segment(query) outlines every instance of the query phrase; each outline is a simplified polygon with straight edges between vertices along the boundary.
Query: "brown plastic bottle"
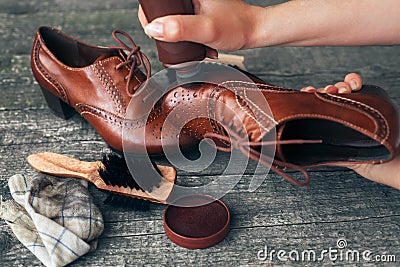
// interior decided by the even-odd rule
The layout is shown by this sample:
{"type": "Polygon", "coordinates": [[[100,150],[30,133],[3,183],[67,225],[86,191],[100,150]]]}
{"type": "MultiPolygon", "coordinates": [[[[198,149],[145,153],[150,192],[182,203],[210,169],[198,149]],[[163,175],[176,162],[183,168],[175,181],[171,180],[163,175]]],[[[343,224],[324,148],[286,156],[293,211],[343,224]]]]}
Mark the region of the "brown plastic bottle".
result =
{"type": "MultiPolygon", "coordinates": [[[[204,59],[206,55],[206,47],[202,44],[186,41],[170,43],[156,40],[156,45],[157,47],[159,60],[166,65],[172,65],[192,61],[200,61],[204,59]]],[[[159,17],[167,15],[188,14],[194,14],[194,8],[191,0],[139,0],[147,20],[150,22],[159,17]]]]}

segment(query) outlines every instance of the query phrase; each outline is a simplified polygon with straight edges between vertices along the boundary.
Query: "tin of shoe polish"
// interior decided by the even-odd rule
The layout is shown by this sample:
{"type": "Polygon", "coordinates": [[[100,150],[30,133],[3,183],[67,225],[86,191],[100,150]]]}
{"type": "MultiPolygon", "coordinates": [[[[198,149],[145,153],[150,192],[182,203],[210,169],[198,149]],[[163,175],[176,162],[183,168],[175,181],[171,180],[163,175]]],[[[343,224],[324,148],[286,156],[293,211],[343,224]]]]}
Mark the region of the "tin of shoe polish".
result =
{"type": "Polygon", "coordinates": [[[229,231],[230,217],[230,213],[228,208],[222,201],[207,195],[187,195],[174,201],[174,205],[168,205],[164,213],[164,228],[167,236],[171,241],[180,246],[190,249],[201,249],[210,247],[215,245],[222,241],[227,235],[229,231]],[[195,203],[209,203],[199,206],[195,203]]]}

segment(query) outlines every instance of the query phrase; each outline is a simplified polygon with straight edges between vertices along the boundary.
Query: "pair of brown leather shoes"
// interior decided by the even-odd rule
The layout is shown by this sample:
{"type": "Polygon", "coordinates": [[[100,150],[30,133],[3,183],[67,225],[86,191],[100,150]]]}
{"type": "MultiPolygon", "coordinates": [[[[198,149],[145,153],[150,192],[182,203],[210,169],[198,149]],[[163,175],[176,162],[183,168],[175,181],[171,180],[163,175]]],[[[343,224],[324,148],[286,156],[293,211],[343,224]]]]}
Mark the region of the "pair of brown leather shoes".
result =
{"type": "Polygon", "coordinates": [[[101,47],[83,43],[53,28],[41,27],[37,32],[32,51],[32,71],[50,108],[59,116],[67,118],[76,110],[93,126],[108,145],[117,150],[123,150],[123,142],[129,142],[130,152],[156,154],[161,153],[170,147],[175,148],[178,142],[183,149],[192,147],[198,140],[207,137],[212,138],[219,149],[226,151],[236,148],[251,158],[267,165],[272,164],[271,168],[296,185],[305,185],[310,181],[304,168],[335,163],[381,163],[392,159],[399,153],[399,116],[395,106],[387,97],[382,89],[375,86],[364,86],[360,92],[344,95],[317,93],[310,94],[271,85],[247,73],[248,77],[256,83],[233,81],[218,84],[198,83],[174,88],[155,104],[145,122],[124,120],[128,105],[140,84],[150,77],[150,65],[147,58],[126,33],[114,30],[113,35],[120,46],[101,47]],[[297,181],[279,169],[286,168],[302,171],[306,177],[305,181],[297,181]],[[172,127],[163,127],[166,117],[172,112],[183,114],[171,120],[172,127]],[[261,151],[264,146],[272,146],[276,151],[276,156],[272,158],[261,151]],[[177,136],[174,131],[164,133],[175,126],[178,130],[184,124],[183,130],[177,136]],[[123,127],[131,127],[133,134],[123,136],[123,127]],[[125,35],[130,44],[123,43],[118,35],[125,35]],[[138,68],[143,67],[147,76],[138,68]],[[207,103],[197,105],[192,103],[207,103]]]}

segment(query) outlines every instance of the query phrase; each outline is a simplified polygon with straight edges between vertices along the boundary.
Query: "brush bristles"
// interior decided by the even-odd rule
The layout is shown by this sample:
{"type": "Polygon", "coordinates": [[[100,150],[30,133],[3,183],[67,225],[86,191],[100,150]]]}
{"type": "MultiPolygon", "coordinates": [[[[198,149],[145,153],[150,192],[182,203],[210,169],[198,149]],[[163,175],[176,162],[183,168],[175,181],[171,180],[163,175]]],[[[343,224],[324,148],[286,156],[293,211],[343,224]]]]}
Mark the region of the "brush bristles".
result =
{"type": "Polygon", "coordinates": [[[132,175],[127,165],[125,158],[118,155],[114,153],[103,155],[102,162],[104,168],[99,168],[99,175],[107,185],[123,187],[128,187],[132,189],[140,190],[146,192],[152,192],[154,187],[159,187],[161,182],[162,177],[160,172],[154,162],[148,163],[150,162],[142,160],[135,158],[128,157],[129,165],[134,172],[134,175],[140,179],[140,186],[136,181],[132,175]]]}
{"type": "Polygon", "coordinates": [[[132,189],[140,190],[144,191],[140,187],[132,177],[126,164],[125,159],[116,154],[104,154],[101,161],[104,166],[99,168],[99,175],[107,185],[123,187],[128,187],[132,189]]]}

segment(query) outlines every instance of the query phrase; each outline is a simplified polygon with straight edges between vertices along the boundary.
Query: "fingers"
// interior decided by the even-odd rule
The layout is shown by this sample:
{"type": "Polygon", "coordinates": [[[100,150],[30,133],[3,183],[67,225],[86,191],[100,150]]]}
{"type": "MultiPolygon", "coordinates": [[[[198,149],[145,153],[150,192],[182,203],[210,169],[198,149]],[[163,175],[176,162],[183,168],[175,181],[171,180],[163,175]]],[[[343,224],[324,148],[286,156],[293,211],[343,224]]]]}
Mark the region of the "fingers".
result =
{"type": "Polygon", "coordinates": [[[324,93],[338,93],[338,88],[335,86],[333,85],[329,85],[323,88],[318,88],[318,89],[312,86],[306,86],[299,90],[302,92],[313,93],[317,92],[324,93]]]}
{"type": "MultiPolygon", "coordinates": [[[[155,37],[153,36],[152,35],[152,31],[154,31],[151,26],[147,28],[147,32],[146,29],[147,25],[149,24],[146,17],[145,16],[142,8],[140,4],[139,6],[138,13],[138,17],[140,22],[142,26],[145,30],[146,34],[147,34],[152,37],[155,37]]],[[[213,59],[217,59],[218,57],[218,52],[217,50],[210,47],[206,47],[206,57],[213,59]]],[[[199,9],[200,7],[200,2],[197,0],[193,0],[193,4],[195,5],[195,8],[199,9]]],[[[155,33],[153,33],[153,35],[156,34],[163,34],[163,28],[161,31],[157,29],[155,29],[155,33]]],[[[179,37],[174,37],[177,38],[179,37]]]]}
{"type": "Polygon", "coordinates": [[[191,41],[200,43],[207,44],[211,42],[215,39],[215,28],[211,20],[201,15],[171,15],[169,16],[161,17],[154,20],[144,28],[147,35],[159,40],[168,42],[187,41],[191,41]]]}
{"type": "Polygon", "coordinates": [[[302,87],[304,88],[300,89],[301,92],[314,93],[318,90],[314,87],[312,86],[305,86],[307,87],[302,87]]]}
{"type": "Polygon", "coordinates": [[[148,24],[147,18],[145,16],[142,8],[140,4],[139,6],[138,13],[138,17],[141,24],[144,29],[148,24]]]}
{"type": "Polygon", "coordinates": [[[324,93],[335,93],[344,94],[353,92],[358,91],[362,88],[362,81],[361,76],[355,73],[350,73],[345,76],[344,81],[340,82],[338,82],[334,85],[329,85],[323,88],[320,88],[316,89],[315,87],[309,86],[304,87],[299,91],[311,93],[317,92],[324,93]]]}
{"type": "Polygon", "coordinates": [[[333,94],[338,93],[338,88],[336,86],[332,85],[329,85],[324,88],[321,88],[316,91],[326,93],[331,93],[333,94]]]}
{"type": "Polygon", "coordinates": [[[338,93],[351,93],[352,90],[351,87],[348,83],[344,82],[339,82],[334,85],[338,88],[338,93]]]}
{"type": "Polygon", "coordinates": [[[361,76],[355,73],[350,73],[346,75],[344,81],[345,82],[349,84],[353,92],[354,91],[359,91],[362,87],[362,81],[361,76]]]}

